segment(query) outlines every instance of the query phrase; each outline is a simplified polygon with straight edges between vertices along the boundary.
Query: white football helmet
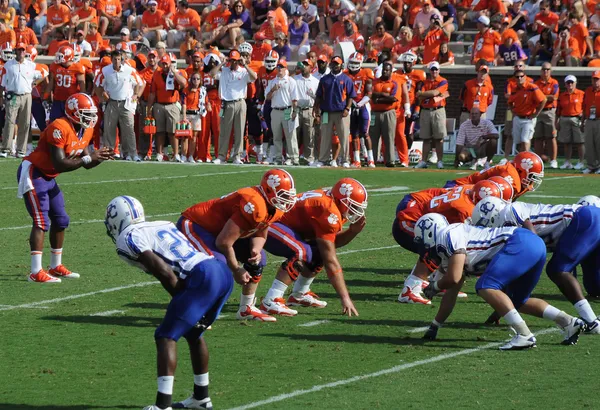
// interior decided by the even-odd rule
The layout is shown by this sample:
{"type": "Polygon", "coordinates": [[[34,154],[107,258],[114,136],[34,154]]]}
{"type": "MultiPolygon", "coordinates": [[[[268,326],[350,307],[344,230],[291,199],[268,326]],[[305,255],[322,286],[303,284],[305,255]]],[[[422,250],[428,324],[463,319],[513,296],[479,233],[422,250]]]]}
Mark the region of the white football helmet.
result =
{"type": "Polygon", "coordinates": [[[240,44],[238,48],[238,50],[241,54],[242,53],[252,54],[253,49],[251,44],[247,42],[243,42],[245,43],[240,44]]]}
{"type": "Polygon", "coordinates": [[[436,213],[429,213],[422,216],[416,223],[414,229],[414,241],[428,249],[435,247],[437,231],[438,232],[449,225],[448,220],[443,215],[436,213]]]}
{"type": "Polygon", "coordinates": [[[417,60],[417,55],[410,51],[404,53],[399,56],[397,61],[401,63],[407,62],[410,63],[415,63],[417,60]]]}
{"type": "Polygon", "coordinates": [[[600,198],[596,196],[592,195],[586,195],[579,199],[580,200],[576,203],[579,205],[586,206],[592,206],[600,208],[600,198]]]}
{"type": "Polygon", "coordinates": [[[271,71],[275,69],[279,60],[279,55],[276,51],[272,50],[265,56],[264,61],[264,65],[267,70],[271,71]]]}
{"type": "Polygon", "coordinates": [[[411,164],[415,164],[419,163],[422,159],[422,154],[421,150],[415,149],[411,149],[409,152],[409,161],[411,164]]]}
{"type": "Polygon", "coordinates": [[[362,54],[357,52],[353,52],[349,57],[347,65],[348,70],[355,72],[359,71],[361,69],[362,65],[364,59],[362,54]]]}
{"type": "Polygon", "coordinates": [[[0,56],[2,60],[6,62],[15,58],[15,54],[13,49],[10,43],[8,42],[6,43],[1,45],[0,48],[0,56]]]}
{"type": "Polygon", "coordinates": [[[108,204],[105,219],[105,225],[107,230],[107,234],[115,243],[120,233],[130,225],[140,223],[145,221],[145,214],[142,204],[136,199],[130,196],[120,196],[115,198],[108,204]]]}
{"type": "Polygon", "coordinates": [[[489,228],[495,228],[500,227],[500,212],[509,204],[500,198],[490,196],[483,199],[477,204],[473,210],[471,221],[472,225],[489,228]]]}

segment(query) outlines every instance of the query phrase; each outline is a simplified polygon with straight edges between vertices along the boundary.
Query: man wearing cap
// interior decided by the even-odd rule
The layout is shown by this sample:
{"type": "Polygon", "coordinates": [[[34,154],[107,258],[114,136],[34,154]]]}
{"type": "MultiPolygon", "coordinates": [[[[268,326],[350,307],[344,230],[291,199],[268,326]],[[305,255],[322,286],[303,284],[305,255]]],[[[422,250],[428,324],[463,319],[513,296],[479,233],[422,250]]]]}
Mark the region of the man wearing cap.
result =
{"type": "Polygon", "coordinates": [[[486,112],[488,108],[492,103],[494,94],[494,90],[491,82],[487,81],[489,70],[488,65],[481,65],[477,72],[477,77],[467,81],[461,90],[459,98],[462,102],[462,107],[459,122],[459,126],[470,118],[470,113],[474,107],[478,108],[480,117],[484,119],[486,118],[486,112]]]}
{"type": "Polygon", "coordinates": [[[257,32],[254,36],[255,44],[254,42],[251,58],[252,61],[263,61],[266,55],[272,50],[272,46],[268,43],[264,41],[266,39],[265,34],[261,32],[257,32]]]}
{"type": "Polygon", "coordinates": [[[164,11],[157,8],[158,4],[156,0],[149,0],[147,4],[148,8],[143,12],[141,20],[141,30],[144,35],[151,43],[165,40],[167,36],[166,25],[163,15],[164,15],[164,11]]]}
{"type": "Polygon", "coordinates": [[[92,47],[90,43],[85,40],[84,32],[82,30],[78,30],[75,37],[75,42],[72,44],[80,47],[82,52],[81,57],[88,57],[91,55],[92,51],[92,47]]]}
{"type": "Polygon", "coordinates": [[[158,56],[156,50],[150,50],[147,55],[147,60],[146,67],[139,72],[140,77],[144,80],[145,84],[143,92],[138,102],[139,120],[139,124],[138,128],[140,135],[138,149],[140,156],[144,155],[143,161],[147,161],[151,160],[152,150],[152,143],[151,136],[143,132],[147,110],[148,100],[150,93],[152,79],[156,70],[158,69],[158,56]]]}
{"type": "Polygon", "coordinates": [[[416,28],[418,24],[422,24],[425,29],[429,27],[432,21],[432,16],[435,15],[439,16],[439,20],[441,21],[442,17],[438,9],[432,6],[431,0],[423,0],[423,6],[422,10],[417,13],[413,24],[413,28],[416,28]]]}
{"type": "Polygon", "coordinates": [[[495,154],[499,135],[493,123],[489,120],[482,118],[482,114],[477,106],[473,106],[470,112],[470,118],[465,121],[461,124],[457,135],[456,144],[456,150],[454,166],[459,167],[462,163],[473,162],[471,169],[476,171],[478,163],[478,159],[485,159],[484,170],[490,169],[490,162],[495,154]]]}
{"type": "Polygon", "coordinates": [[[379,141],[381,140],[385,146],[384,159],[387,167],[394,167],[394,141],[396,126],[396,106],[400,103],[401,97],[401,85],[392,76],[393,66],[390,60],[382,63],[382,72],[381,76],[373,81],[373,90],[371,96],[372,103],[371,108],[374,119],[374,123],[369,133],[374,151],[379,153],[379,141]]]}
{"type": "Polygon", "coordinates": [[[583,170],[584,175],[592,173],[600,174],[600,118],[597,116],[600,115],[600,70],[596,70],[592,75],[592,85],[585,90],[584,101],[584,118],[585,116],[584,131],[585,157],[587,164],[587,168],[583,170]]]}
{"type": "MultiPolygon", "coordinates": [[[[321,166],[329,161],[332,146],[333,128],[335,129],[340,141],[341,151],[341,161],[344,167],[350,167],[348,153],[349,149],[348,140],[350,121],[350,112],[353,99],[356,95],[355,87],[351,79],[342,72],[343,59],[336,55],[332,60],[330,66],[331,72],[320,79],[313,110],[313,115],[318,123],[320,123],[321,135],[321,141],[317,166],[321,166]]],[[[332,158],[331,165],[337,166],[337,158],[332,158]]]]}
{"type": "Polygon", "coordinates": [[[582,130],[584,91],[577,89],[577,78],[571,74],[565,77],[566,90],[559,94],[557,105],[557,115],[556,128],[558,131],[558,142],[565,144],[565,162],[559,169],[571,169],[582,170],[585,168],[584,159],[584,138],[582,130]],[[579,162],[573,166],[571,162],[573,146],[577,148],[579,162]]]}
{"type": "Polygon", "coordinates": [[[122,149],[121,150],[123,157],[130,161],[140,161],[136,148],[136,140],[134,132],[134,116],[136,111],[138,99],[144,91],[144,81],[134,68],[123,62],[124,54],[116,50],[111,53],[112,64],[103,67],[96,79],[96,93],[102,102],[107,104],[104,113],[104,127],[102,141],[103,146],[114,149],[116,145],[116,136],[118,127],[122,149]]]}
{"type": "Polygon", "coordinates": [[[450,34],[441,27],[441,20],[438,14],[433,14],[431,17],[431,23],[421,36],[421,44],[423,45],[418,48],[423,54],[423,64],[428,64],[436,59],[439,53],[441,44],[449,42],[450,34]]]}
{"type": "Polygon", "coordinates": [[[319,85],[319,80],[314,77],[311,73],[312,69],[312,64],[309,59],[299,62],[297,66],[302,70],[300,74],[293,77],[296,82],[298,95],[298,109],[299,125],[298,129],[299,135],[298,139],[303,147],[303,157],[308,163],[308,165],[312,165],[315,159],[315,136],[314,119],[312,113],[317,90],[319,85]]]}
{"type": "Polygon", "coordinates": [[[164,158],[163,152],[166,135],[169,139],[170,143],[174,150],[174,154],[173,161],[177,161],[178,147],[179,144],[175,144],[175,140],[174,135],[177,123],[180,121],[181,107],[179,103],[180,99],[180,91],[187,85],[187,81],[185,77],[185,73],[177,69],[177,61],[172,59],[170,55],[166,54],[159,60],[159,70],[155,71],[152,79],[150,93],[148,99],[147,111],[146,116],[155,118],[157,131],[156,136],[156,141],[157,161],[162,162],[164,158]]]}
{"type": "Polygon", "coordinates": [[[557,156],[556,127],[555,128],[556,118],[556,109],[559,92],[559,85],[557,80],[551,77],[551,71],[552,67],[550,63],[546,62],[542,64],[540,77],[534,83],[546,96],[547,102],[536,120],[534,135],[534,150],[541,158],[545,151],[550,152],[550,167],[554,169],[559,168],[556,160],[557,156]]]}
{"type": "Polygon", "coordinates": [[[223,66],[219,86],[219,93],[222,103],[222,114],[220,120],[219,149],[218,158],[212,162],[216,164],[224,163],[226,161],[232,129],[234,134],[234,140],[231,152],[231,159],[234,164],[242,164],[241,156],[246,120],[246,105],[245,100],[247,93],[248,83],[254,82],[257,78],[257,75],[248,65],[250,58],[242,58],[240,54],[237,50],[232,50],[229,55],[229,66],[223,66]]]}
{"type": "Polygon", "coordinates": [[[423,141],[423,146],[422,159],[414,168],[427,168],[427,159],[433,144],[436,151],[438,160],[437,165],[438,169],[443,169],[443,138],[447,135],[446,124],[446,97],[448,89],[448,81],[439,75],[440,67],[439,63],[435,61],[429,64],[430,77],[424,81],[422,89],[415,94],[421,108],[420,121],[420,137],[423,141]]]}
{"type": "Polygon", "coordinates": [[[490,27],[490,19],[486,16],[481,15],[477,20],[477,26],[478,32],[475,37],[473,50],[471,60],[471,64],[473,64],[480,59],[486,60],[490,65],[494,64],[496,56],[496,47],[499,47],[502,43],[501,35],[490,27]]]}
{"type": "Polygon", "coordinates": [[[166,45],[163,41],[159,41],[156,45],[155,49],[158,55],[159,62],[165,55],[168,55],[166,51],[166,45]]]}
{"type": "Polygon", "coordinates": [[[25,59],[25,51],[27,46],[23,43],[18,43],[15,50],[16,54],[16,58],[6,61],[0,73],[2,79],[0,85],[0,96],[4,93],[5,97],[0,99],[0,105],[5,105],[5,122],[2,134],[4,136],[1,149],[4,158],[12,151],[14,132],[14,127],[18,124],[17,147],[16,155],[20,158],[24,158],[27,150],[27,142],[30,129],[30,124],[32,100],[31,94],[33,82],[38,82],[43,80],[42,74],[36,70],[36,65],[32,61],[25,59]]]}
{"type": "Polygon", "coordinates": [[[317,70],[316,72],[312,74],[317,80],[319,80],[326,75],[330,73],[330,69],[328,65],[329,60],[328,59],[326,55],[321,54],[317,58],[317,70]]]}
{"type": "Polygon", "coordinates": [[[513,117],[512,124],[513,124],[512,133],[513,138],[518,147],[519,152],[529,151],[535,127],[535,122],[545,105],[547,100],[544,94],[536,84],[527,81],[525,72],[521,70],[517,70],[514,75],[517,80],[517,86],[508,99],[508,107],[511,109],[513,117]]]}

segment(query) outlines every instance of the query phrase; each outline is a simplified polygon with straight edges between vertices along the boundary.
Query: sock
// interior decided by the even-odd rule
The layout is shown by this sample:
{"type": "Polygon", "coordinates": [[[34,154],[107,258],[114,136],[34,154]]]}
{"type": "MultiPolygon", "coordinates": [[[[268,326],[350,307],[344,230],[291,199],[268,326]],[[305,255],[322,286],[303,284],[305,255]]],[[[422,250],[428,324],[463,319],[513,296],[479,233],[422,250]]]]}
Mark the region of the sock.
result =
{"type": "Polygon", "coordinates": [[[370,161],[374,161],[373,152],[373,150],[367,150],[367,154],[369,162],[370,161]]]}
{"type": "Polygon", "coordinates": [[[209,374],[207,373],[198,375],[194,375],[194,398],[197,400],[203,400],[208,397],[209,374]]]}
{"type": "Polygon", "coordinates": [[[248,295],[244,295],[242,294],[240,298],[240,307],[243,308],[246,306],[254,306],[254,304],[255,294],[248,295]]]}
{"type": "Polygon", "coordinates": [[[58,249],[51,249],[51,259],[50,266],[51,268],[55,268],[60,265],[62,264],[62,248],[58,249]]]}
{"type": "Polygon", "coordinates": [[[282,282],[277,279],[275,279],[265,298],[269,300],[273,300],[277,298],[282,298],[284,294],[288,287],[289,286],[282,282]]]}
{"type": "Polygon", "coordinates": [[[411,274],[405,279],[404,283],[404,287],[409,287],[414,290],[415,288],[419,287],[423,284],[423,280],[411,272],[411,274]]]}
{"type": "Polygon", "coordinates": [[[360,162],[360,151],[354,151],[354,161],[356,162],[360,162]]]}
{"type": "Polygon", "coordinates": [[[293,293],[302,294],[304,294],[310,291],[310,286],[314,280],[314,277],[310,278],[307,278],[301,275],[300,275],[294,284],[293,291],[293,293]]]}
{"type": "Polygon", "coordinates": [[[560,310],[550,305],[548,305],[545,309],[543,313],[543,317],[544,319],[548,319],[554,321],[558,316],[560,312],[560,310]]]}
{"type": "Polygon", "coordinates": [[[589,303],[586,299],[584,299],[574,304],[574,305],[580,316],[582,318],[587,322],[593,322],[596,318],[596,316],[591,307],[589,303]]]}
{"type": "Polygon", "coordinates": [[[164,409],[171,407],[172,401],[172,395],[174,379],[174,376],[161,376],[157,378],[158,390],[156,400],[156,404],[159,408],[164,409]]]}
{"type": "Polygon", "coordinates": [[[42,252],[40,251],[31,251],[30,256],[31,254],[31,273],[34,274],[38,273],[42,268],[42,252]]]}
{"type": "Polygon", "coordinates": [[[524,336],[530,335],[531,333],[524,321],[516,309],[511,309],[504,317],[504,318],[508,324],[514,328],[516,332],[524,336]]]}

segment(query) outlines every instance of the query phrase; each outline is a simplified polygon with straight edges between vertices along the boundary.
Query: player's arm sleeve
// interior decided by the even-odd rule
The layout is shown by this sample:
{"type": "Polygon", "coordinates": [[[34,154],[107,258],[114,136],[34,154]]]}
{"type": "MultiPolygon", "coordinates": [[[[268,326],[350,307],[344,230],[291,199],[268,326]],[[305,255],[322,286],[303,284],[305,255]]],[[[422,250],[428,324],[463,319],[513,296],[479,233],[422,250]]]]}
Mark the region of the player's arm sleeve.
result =
{"type": "Polygon", "coordinates": [[[58,148],[64,149],[66,142],[66,136],[64,135],[64,131],[57,127],[51,123],[46,129],[46,133],[51,133],[52,138],[48,139],[47,141],[49,144],[58,148]]]}

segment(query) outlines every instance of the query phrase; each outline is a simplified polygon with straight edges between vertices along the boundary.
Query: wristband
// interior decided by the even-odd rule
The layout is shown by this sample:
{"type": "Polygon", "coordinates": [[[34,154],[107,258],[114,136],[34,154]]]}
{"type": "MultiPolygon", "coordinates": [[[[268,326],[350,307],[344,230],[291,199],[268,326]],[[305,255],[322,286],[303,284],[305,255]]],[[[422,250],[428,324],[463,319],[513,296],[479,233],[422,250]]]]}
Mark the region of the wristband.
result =
{"type": "Polygon", "coordinates": [[[434,281],[433,283],[433,287],[436,291],[440,291],[440,289],[438,285],[438,281],[434,281]]]}
{"type": "Polygon", "coordinates": [[[84,165],[90,164],[92,161],[92,159],[90,155],[86,155],[82,157],[81,156],[82,162],[83,160],[84,165]]]}
{"type": "Polygon", "coordinates": [[[432,321],[432,325],[436,326],[438,328],[442,327],[442,323],[437,322],[435,319],[432,321]]]}

